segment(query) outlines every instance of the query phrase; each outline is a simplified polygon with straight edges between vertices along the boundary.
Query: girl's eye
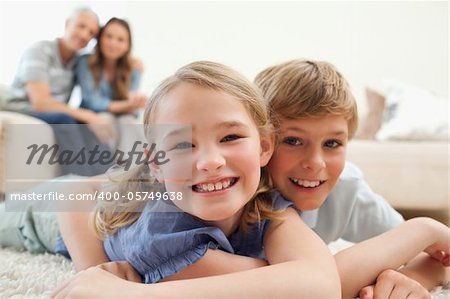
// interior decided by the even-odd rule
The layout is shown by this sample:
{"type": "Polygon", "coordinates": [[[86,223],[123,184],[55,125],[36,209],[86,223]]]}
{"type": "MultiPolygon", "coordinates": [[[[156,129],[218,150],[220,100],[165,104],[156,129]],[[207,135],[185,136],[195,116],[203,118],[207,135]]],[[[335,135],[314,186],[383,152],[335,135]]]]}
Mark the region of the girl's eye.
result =
{"type": "Polygon", "coordinates": [[[193,146],[193,144],[188,142],[182,142],[177,144],[172,148],[175,149],[185,149],[192,148],[193,146]]]}
{"type": "Polygon", "coordinates": [[[287,137],[283,139],[283,143],[293,146],[300,146],[302,143],[300,139],[293,137],[287,137]]]}
{"type": "Polygon", "coordinates": [[[228,142],[236,140],[240,138],[242,138],[242,137],[236,134],[231,134],[229,135],[228,135],[223,138],[222,138],[221,142],[228,142]]]}
{"type": "Polygon", "coordinates": [[[332,148],[336,148],[340,146],[341,144],[341,143],[335,140],[329,140],[324,143],[325,147],[332,148]]]}

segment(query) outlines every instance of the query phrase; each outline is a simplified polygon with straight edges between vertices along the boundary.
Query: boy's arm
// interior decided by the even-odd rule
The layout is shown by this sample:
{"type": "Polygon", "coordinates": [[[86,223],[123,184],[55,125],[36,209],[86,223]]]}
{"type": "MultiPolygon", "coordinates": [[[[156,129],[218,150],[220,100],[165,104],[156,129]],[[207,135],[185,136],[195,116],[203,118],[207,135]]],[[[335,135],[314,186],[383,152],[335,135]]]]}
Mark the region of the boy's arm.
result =
{"type": "Polygon", "coordinates": [[[444,267],[440,262],[435,259],[424,253],[420,253],[419,255],[415,257],[412,261],[408,262],[405,266],[397,271],[401,273],[414,280],[418,282],[425,288],[428,290],[431,290],[438,285],[448,281],[450,281],[450,267],[444,267]]]}
{"type": "Polygon", "coordinates": [[[411,297],[424,298],[429,298],[429,291],[438,285],[450,279],[450,268],[446,268],[437,260],[424,253],[421,253],[405,266],[397,270],[388,269],[382,272],[378,277],[375,285],[364,287],[359,293],[361,299],[372,299],[378,297],[400,297],[400,293],[405,295],[401,298],[411,297]]]}
{"type": "Polygon", "coordinates": [[[343,298],[355,297],[362,287],[373,284],[380,273],[387,269],[397,269],[411,260],[418,254],[425,249],[434,244],[433,251],[443,250],[446,254],[450,253],[450,245],[448,244],[449,230],[446,226],[431,219],[423,218],[418,218],[407,221],[396,228],[383,234],[355,245],[336,254],[335,257],[342,283],[343,298]]]}

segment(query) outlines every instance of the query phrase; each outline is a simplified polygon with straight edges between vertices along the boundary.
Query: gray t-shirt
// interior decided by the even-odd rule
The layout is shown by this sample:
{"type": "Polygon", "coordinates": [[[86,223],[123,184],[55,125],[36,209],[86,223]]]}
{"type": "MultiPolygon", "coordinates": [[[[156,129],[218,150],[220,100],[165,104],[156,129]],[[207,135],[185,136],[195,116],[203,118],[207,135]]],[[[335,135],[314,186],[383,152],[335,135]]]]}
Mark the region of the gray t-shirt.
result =
{"type": "Polygon", "coordinates": [[[27,95],[26,86],[27,82],[32,81],[39,81],[48,83],[50,88],[50,94],[56,99],[61,102],[67,102],[69,98],[74,85],[74,81],[73,68],[75,59],[70,60],[67,64],[63,64],[58,45],[58,39],[51,41],[41,41],[34,44],[27,49],[22,56],[15,76],[12,85],[7,91],[2,109],[23,112],[31,111],[32,107],[27,95]]]}
{"type": "Polygon", "coordinates": [[[385,199],[374,192],[364,180],[362,172],[353,163],[347,162],[345,167],[337,183],[321,207],[315,210],[298,212],[302,219],[308,225],[320,236],[326,244],[341,238],[351,242],[359,242],[371,238],[395,227],[404,221],[401,215],[387,203],[385,199]]]}

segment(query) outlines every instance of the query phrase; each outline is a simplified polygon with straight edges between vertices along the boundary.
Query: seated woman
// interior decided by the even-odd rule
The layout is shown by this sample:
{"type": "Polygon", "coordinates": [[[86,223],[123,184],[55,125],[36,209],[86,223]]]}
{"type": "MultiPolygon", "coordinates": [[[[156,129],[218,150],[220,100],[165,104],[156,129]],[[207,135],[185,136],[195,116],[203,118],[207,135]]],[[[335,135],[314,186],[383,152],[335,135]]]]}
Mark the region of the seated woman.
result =
{"type": "Polygon", "coordinates": [[[132,42],[130,26],[125,20],[113,17],[100,30],[97,38],[98,42],[93,53],[81,56],[78,60],[75,67],[75,78],[81,88],[82,98],[81,107],[98,112],[112,123],[119,125],[118,129],[120,138],[118,148],[125,150],[130,149],[136,140],[142,140],[143,136],[137,124],[137,111],[145,106],[146,96],[138,91],[142,70],[142,63],[138,60],[131,57],[132,42]],[[127,136],[127,141],[123,140],[123,136],[127,136]]]}

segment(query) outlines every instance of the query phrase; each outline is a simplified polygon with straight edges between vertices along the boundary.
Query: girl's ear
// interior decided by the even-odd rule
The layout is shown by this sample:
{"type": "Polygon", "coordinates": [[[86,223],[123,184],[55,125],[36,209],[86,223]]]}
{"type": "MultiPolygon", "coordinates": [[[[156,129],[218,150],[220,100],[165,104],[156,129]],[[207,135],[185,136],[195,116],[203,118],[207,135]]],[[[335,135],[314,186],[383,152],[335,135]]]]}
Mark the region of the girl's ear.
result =
{"type": "Polygon", "coordinates": [[[263,135],[262,137],[261,135],[261,145],[260,162],[260,166],[262,167],[266,166],[270,159],[272,155],[274,150],[275,140],[275,134],[272,129],[271,132],[263,135]]]}
{"type": "MultiPolygon", "coordinates": [[[[157,179],[159,183],[164,183],[164,179],[160,166],[152,161],[148,163],[149,168],[152,176],[153,176],[157,179]]],[[[148,158],[149,152],[147,148],[144,148],[144,153],[148,158]]]]}

